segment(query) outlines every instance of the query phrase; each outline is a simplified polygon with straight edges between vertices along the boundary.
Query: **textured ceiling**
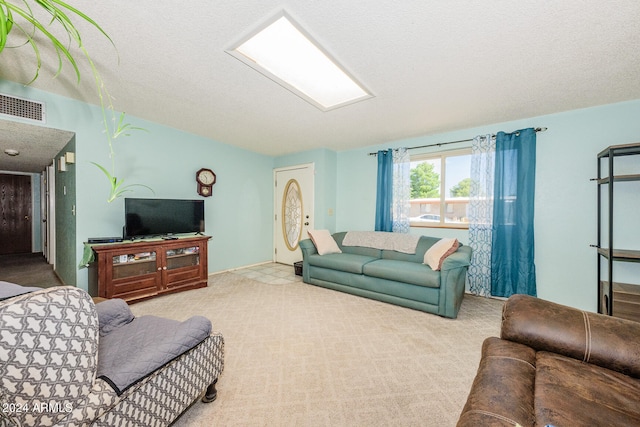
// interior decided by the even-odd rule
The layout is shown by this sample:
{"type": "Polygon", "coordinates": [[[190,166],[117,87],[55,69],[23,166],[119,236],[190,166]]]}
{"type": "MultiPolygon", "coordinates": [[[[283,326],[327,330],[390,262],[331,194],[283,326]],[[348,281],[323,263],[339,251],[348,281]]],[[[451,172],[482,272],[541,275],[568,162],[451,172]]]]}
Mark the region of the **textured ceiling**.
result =
{"type": "MultiPolygon", "coordinates": [[[[171,2],[160,0],[94,2],[69,0],[101,24],[116,44],[117,51],[91,27],[86,29],[83,40],[100,69],[116,110],[235,146],[273,156],[322,147],[337,150],[373,145],[396,139],[460,129],[640,98],[640,3],[636,0],[565,0],[553,3],[547,0],[439,1],[275,1],[267,0],[171,2]],[[225,50],[283,8],[319,43],[374,94],[374,98],[327,112],[321,111],[229,55],[225,50]]],[[[55,70],[44,69],[34,87],[97,104],[89,70],[85,69],[80,86],[67,63],[62,76],[52,79],[55,70]]],[[[28,48],[5,50],[0,57],[0,78],[25,83],[31,79],[29,62],[33,59],[28,48]]]]}
{"type": "Polygon", "coordinates": [[[71,132],[55,129],[41,127],[3,120],[0,124],[0,171],[31,172],[39,173],[49,166],[57,154],[75,135],[71,132]],[[19,152],[18,156],[9,156],[4,153],[4,149],[13,149],[19,152]]]}

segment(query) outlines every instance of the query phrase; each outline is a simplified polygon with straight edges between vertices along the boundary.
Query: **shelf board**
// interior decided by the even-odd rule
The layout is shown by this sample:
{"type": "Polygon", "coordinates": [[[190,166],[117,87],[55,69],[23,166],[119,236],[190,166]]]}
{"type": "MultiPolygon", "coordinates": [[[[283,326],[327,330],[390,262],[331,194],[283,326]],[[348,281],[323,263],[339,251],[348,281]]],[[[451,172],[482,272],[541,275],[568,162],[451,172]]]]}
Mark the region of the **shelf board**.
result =
{"type": "Polygon", "coordinates": [[[153,262],[154,263],[156,262],[156,258],[145,258],[143,259],[130,260],[125,262],[112,263],[113,267],[117,267],[129,265],[141,264],[153,262]]]}
{"type": "Polygon", "coordinates": [[[167,259],[171,259],[188,257],[199,256],[199,253],[197,252],[193,252],[195,253],[187,253],[177,254],[167,255],[167,259]]]}
{"type": "Polygon", "coordinates": [[[598,154],[598,158],[605,158],[611,156],[618,156],[633,155],[640,154],[640,143],[633,143],[631,144],[627,144],[617,145],[611,146],[602,151],[598,154]]]}
{"type": "Polygon", "coordinates": [[[625,283],[613,282],[614,298],[614,302],[618,298],[622,300],[635,303],[640,305],[640,285],[637,285],[625,283]]]}
{"type": "MultiPolygon", "coordinates": [[[[634,285],[632,284],[613,282],[613,316],[630,320],[640,321],[640,285],[634,285]]],[[[608,282],[602,282],[602,286],[608,286],[608,282]]]]}
{"type": "MultiPolygon", "coordinates": [[[[627,175],[622,175],[614,176],[613,179],[614,182],[633,181],[640,181],[640,174],[631,174],[627,175]]],[[[598,184],[607,184],[611,181],[609,177],[605,177],[597,180],[598,184]]]]}
{"type": "MultiPolygon", "coordinates": [[[[631,250],[613,249],[613,260],[627,261],[640,262],[640,250],[631,250]]],[[[608,248],[598,248],[598,253],[603,256],[607,258],[609,257],[609,252],[608,248]]]]}

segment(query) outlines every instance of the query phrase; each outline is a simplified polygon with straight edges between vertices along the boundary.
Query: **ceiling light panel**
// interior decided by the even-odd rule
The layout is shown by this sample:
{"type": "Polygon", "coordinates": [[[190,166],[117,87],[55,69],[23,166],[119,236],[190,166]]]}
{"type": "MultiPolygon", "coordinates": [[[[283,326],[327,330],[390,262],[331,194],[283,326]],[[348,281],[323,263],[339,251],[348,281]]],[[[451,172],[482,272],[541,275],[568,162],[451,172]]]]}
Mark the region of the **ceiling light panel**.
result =
{"type": "Polygon", "coordinates": [[[244,39],[227,52],[324,111],[333,109],[373,97],[366,89],[348,74],[286,14],[282,13],[273,20],[244,39]]]}

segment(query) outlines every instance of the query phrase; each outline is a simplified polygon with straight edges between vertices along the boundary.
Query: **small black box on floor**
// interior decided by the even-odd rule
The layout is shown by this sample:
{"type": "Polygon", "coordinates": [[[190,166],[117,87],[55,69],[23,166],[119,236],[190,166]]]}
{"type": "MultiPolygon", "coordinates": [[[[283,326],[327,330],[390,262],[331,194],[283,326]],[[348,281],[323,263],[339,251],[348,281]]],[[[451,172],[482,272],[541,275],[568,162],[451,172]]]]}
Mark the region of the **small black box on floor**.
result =
{"type": "Polygon", "coordinates": [[[304,275],[303,274],[303,262],[301,261],[297,261],[299,262],[294,262],[294,269],[295,275],[300,276],[304,275]]]}

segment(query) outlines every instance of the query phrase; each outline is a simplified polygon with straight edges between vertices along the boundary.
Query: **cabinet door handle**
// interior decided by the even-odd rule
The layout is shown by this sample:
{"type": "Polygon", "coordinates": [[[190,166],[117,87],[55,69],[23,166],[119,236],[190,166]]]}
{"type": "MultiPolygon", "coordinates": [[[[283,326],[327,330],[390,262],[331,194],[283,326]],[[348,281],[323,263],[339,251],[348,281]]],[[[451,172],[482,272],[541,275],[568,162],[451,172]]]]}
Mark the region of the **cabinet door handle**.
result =
{"type": "Polygon", "coordinates": [[[157,270],[160,271],[161,269],[161,267],[158,267],[157,270]]]}
{"type": "Polygon", "coordinates": [[[165,266],[161,268],[164,270],[167,270],[167,267],[165,266]]]}

